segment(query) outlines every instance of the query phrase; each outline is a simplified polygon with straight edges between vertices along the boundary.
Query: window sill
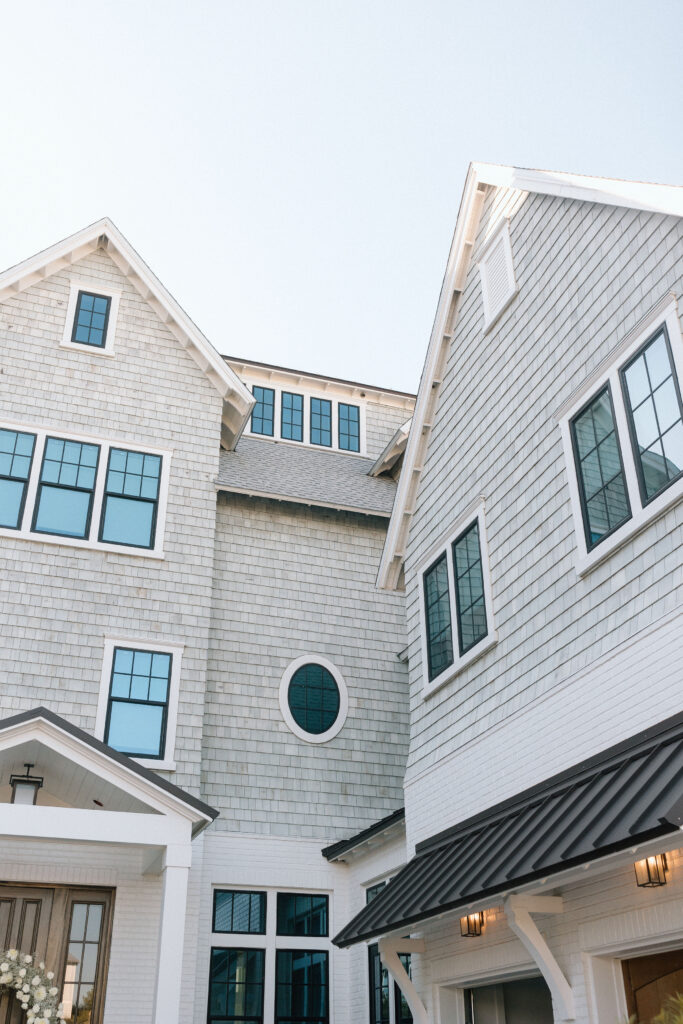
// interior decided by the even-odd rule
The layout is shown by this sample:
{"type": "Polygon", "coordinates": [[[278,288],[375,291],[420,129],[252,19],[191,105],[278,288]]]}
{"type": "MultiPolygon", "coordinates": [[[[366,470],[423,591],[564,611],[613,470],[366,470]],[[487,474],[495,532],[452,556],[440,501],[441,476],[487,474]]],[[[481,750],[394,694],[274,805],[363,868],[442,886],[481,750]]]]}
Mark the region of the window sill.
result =
{"type": "Polygon", "coordinates": [[[423,685],[422,694],[423,699],[427,699],[458,676],[463,671],[480,658],[490,651],[498,642],[497,631],[493,631],[490,635],[451,665],[432,681],[423,685]]]}
{"type": "Polygon", "coordinates": [[[105,356],[113,359],[115,354],[111,345],[102,348],[97,346],[84,344],[73,343],[65,341],[60,341],[59,348],[66,349],[73,351],[78,351],[87,355],[105,356]]]}
{"type": "Polygon", "coordinates": [[[177,766],[175,760],[160,760],[134,757],[132,758],[138,765],[154,771],[167,772],[175,772],[177,766]]]}
{"type": "Polygon", "coordinates": [[[155,550],[104,543],[85,539],[67,537],[44,533],[35,533],[23,530],[14,530],[6,528],[0,528],[0,537],[5,537],[42,544],[43,543],[77,548],[94,551],[161,560],[165,558],[164,550],[155,550]]]}

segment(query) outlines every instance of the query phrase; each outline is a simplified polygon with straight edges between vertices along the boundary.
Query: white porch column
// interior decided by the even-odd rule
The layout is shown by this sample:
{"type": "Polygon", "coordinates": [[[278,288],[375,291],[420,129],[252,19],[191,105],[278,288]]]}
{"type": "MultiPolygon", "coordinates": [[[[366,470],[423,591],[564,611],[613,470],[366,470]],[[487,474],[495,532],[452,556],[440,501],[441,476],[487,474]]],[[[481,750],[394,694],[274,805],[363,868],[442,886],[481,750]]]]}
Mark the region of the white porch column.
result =
{"type": "Polygon", "coordinates": [[[153,1020],[154,1024],[180,1024],[180,1000],[182,976],[182,963],[189,871],[191,863],[191,846],[189,842],[182,845],[167,846],[163,859],[162,874],[163,883],[159,935],[156,988],[153,1020]]]}

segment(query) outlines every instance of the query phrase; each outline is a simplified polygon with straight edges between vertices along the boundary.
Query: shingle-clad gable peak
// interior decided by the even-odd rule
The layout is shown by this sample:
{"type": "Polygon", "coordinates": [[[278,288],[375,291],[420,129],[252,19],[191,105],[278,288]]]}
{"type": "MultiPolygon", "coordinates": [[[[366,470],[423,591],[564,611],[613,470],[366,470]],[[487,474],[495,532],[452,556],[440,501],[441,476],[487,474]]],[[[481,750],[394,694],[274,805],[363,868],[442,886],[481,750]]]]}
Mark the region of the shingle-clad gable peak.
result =
{"type": "Polygon", "coordinates": [[[380,589],[396,589],[400,584],[410,521],[415,503],[446,362],[457,319],[459,298],[464,288],[485,197],[490,188],[504,188],[590,203],[624,207],[662,215],[683,217],[683,187],[596,177],[474,162],[469,167],[419,388],[401,475],[377,579],[380,589]]]}
{"type": "Polygon", "coordinates": [[[233,449],[245,426],[254,403],[253,396],[231,368],[162,284],[110,219],[104,218],[0,274],[0,303],[99,249],[104,250],[198,365],[223,399],[222,422],[222,444],[229,449],[233,449]]]}

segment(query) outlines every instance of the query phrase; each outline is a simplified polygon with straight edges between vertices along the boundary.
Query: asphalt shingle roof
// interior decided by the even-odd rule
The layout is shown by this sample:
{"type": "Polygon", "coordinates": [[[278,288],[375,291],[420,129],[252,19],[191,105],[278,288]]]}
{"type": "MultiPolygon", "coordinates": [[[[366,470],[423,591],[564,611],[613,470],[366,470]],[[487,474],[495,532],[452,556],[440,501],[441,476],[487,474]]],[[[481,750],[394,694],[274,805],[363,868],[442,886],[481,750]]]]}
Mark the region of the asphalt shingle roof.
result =
{"type": "Polygon", "coordinates": [[[371,459],[271,441],[262,441],[249,437],[242,437],[235,452],[221,452],[217,486],[222,490],[268,496],[326,507],[352,509],[388,517],[392,509],[396,486],[394,481],[387,477],[370,477],[368,473],[375,461],[371,459]]]}

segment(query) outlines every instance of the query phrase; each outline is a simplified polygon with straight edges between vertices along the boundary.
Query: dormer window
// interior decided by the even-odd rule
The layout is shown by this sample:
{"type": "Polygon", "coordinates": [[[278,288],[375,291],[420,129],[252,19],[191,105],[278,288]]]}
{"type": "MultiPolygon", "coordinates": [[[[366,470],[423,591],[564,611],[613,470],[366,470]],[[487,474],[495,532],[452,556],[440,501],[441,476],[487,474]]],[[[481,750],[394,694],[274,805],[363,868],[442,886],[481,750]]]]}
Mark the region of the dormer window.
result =
{"type": "Polygon", "coordinates": [[[282,439],[303,442],[303,426],[304,404],[302,395],[283,391],[281,399],[281,435],[282,439]]]}
{"type": "Polygon", "coordinates": [[[111,300],[109,296],[95,294],[79,290],[71,340],[75,343],[103,348],[105,347],[111,300]]]}
{"type": "Polygon", "coordinates": [[[267,385],[250,380],[249,385],[255,400],[247,433],[252,436],[358,455],[365,455],[365,418],[367,409],[364,394],[360,393],[358,402],[349,402],[350,395],[324,385],[316,388],[308,387],[305,381],[292,382],[291,391],[283,380],[283,387],[267,385]]]}
{"type": "Polygon", "coordinates": [[[332,404],[330,400],[312,397],[310,407],[311,423],[310,428],[311,444],[331,447],[332,443],[332,404]]]}
{"type": "Polygon", "coordinates": [[[253,386],[253,392],[256,402],[252,412],[251,425],[251,432],[267,436],[272,437],[274,433],[274,405],[275,393],[273,389],[259,386],[253,386]]]}
{"type": "Polygon", "coordinates": [[[346,451],[360,452],[360,411],[358,406],[346,404],[340,402],[338,406],[338,418],[339,448],[346,451]]]}

